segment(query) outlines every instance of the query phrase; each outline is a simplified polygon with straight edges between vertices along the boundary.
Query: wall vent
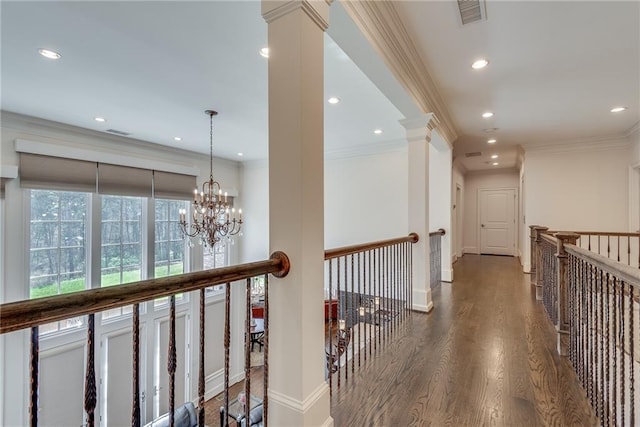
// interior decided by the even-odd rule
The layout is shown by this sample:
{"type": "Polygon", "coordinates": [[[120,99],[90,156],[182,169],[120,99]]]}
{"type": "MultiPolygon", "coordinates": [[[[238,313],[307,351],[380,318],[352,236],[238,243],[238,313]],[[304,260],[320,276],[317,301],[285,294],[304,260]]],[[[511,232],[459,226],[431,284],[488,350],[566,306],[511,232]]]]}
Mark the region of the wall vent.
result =
{"type": "Polygon", "coordinates": [[[474,22],[486,19],[486,10],[484,0],[457,0],[459,10],[462,24],[465,25],[474,22]]]}
{"type": "Polygon", "coordinates": [[[469,153],[465,153],[465,157],[468,158],[473,157],[477,157],[482,155],[482,152],[467,152],[469,153]]]}
{"type": "Polygon", "coordinates": [[[130,133],[114,129],[107,129],[106,132],[107,132],[121,136],[128,136],[132,134],[130,133]]]}

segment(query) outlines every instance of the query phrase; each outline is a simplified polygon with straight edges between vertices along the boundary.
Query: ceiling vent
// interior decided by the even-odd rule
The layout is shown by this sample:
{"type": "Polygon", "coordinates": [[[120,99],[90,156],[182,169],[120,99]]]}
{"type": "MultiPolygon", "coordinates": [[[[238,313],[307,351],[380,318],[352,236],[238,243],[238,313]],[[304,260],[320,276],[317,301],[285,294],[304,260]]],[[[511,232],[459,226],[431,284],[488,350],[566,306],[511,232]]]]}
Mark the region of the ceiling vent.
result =
{"type": "Polygon", "coordinates": [[[123,136],[128,136],[132,134],[127,132],[117,130],[115,129],[108,129],[105,131],[116,135],[123,136]]]}
{"type": "Polygon", "coordinates": [[[474,22],[482,20],[486,20],[486,11],[485,4],[484,0],[457,0],[459,10],[462,24],[465,25],[474,22]]]}
{"type": "Polygon", "coordinates": [[[465,153],[465,157],[468,158],[473,157],[477,157],[482,155],[482,152],[468,152],[470,153],[465,153]]]}

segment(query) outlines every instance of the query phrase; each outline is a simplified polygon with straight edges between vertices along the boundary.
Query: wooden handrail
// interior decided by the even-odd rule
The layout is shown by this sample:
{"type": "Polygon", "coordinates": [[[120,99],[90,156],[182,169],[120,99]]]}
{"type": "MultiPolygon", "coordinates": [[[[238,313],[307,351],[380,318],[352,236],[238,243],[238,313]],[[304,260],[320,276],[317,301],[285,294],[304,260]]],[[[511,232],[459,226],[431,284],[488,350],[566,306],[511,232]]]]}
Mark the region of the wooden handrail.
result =
{"type": "Polygon", "coordinates": [[[541,234],[552,235],[561,232],[565,233],[569,232],[570,233],[574,233],[580,235],[602,236],[621,237],[640,237],[640,232],[624,232],[588,231],[573,231],[561,230],[563,231],[557,230],[545,230],[540,232],[541,234]]]}
{"type": "Polygon", "coordinates": [[[264,274],[271,273],[277,277],[285,277],[289,270],[289,259],[283,252],[276,252],[267,260],[155,279],[146,280],[120,285],[88,290],[36,299],[13,302],[0,305],[0,334],[6,333],[47,323],[97,312],[185,292],[193,291],[216,285],[237,281],[264,274]]]}
{"type": "Polygon", "coordinates": [[[620,263],[593,252],[577,246],[569,244],[565,244],[565,248],[566,252],[575,256],[585,259],[602,270],[606,271],[638,289],[640,289],[640,270],[620,263]]]}
{"type": "Polygon", "coordinates": [[[435,235],[439,235],[444,236],[446,233],[445,229],[441,228],[440,227],[437,231],[431,232],[429,234],[430,237],[435,235]]]}
{"type": "Polygon", "coordinates": [[[419,236],[415,233],[410,233],[408,236],[397,238],[349,246],[325,250],[325,260],[331,259],[360,252],[381,248],[394,245],[400,243],[408,242],[415,243],[419,241],[419,236]]]}

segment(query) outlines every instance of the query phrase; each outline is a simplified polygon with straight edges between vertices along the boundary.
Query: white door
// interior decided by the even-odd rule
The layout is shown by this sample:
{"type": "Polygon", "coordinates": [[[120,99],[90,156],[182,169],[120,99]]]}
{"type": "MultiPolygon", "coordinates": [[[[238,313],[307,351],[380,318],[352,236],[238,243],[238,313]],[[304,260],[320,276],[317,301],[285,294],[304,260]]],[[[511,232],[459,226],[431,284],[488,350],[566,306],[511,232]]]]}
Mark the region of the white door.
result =
{"type": "Polygon", "coordinates": [[[516,193],[515,189],[487,190],[480,189],[479,194],[480,243],[481,254],[507,255],[511,256],[515,256],[515,235],[516,193]]]}

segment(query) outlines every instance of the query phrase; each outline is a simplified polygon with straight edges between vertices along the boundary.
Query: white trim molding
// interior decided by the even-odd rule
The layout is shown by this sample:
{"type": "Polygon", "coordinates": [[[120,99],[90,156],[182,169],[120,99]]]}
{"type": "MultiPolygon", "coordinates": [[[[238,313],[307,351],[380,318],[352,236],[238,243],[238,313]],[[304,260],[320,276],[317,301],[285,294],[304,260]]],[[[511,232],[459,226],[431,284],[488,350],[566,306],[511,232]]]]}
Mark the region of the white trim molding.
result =
{"type": "Polygon", "coordinates": [[[329,7],[333,0],[318,1],[300,0],[274,1],[266,1],[262,0],[262,14],[265,21],[269,24],[290,13],[300,9],[324,32],[328,27],[329,7]]]}
{"type": "Polygon", "coordinates": [[[418,51],[412,39],[409,35],[391,1],[345,1],[340,3],[359,29],[369,40],[371,44],[380,54],[398,80],[411,96],[423,112],[436,114],[440,120],[438,127],[439,133],[447,142],[452,144],[458,136],[454,122],[440,93],[438,86],[431,76],[418,51]]]}
{"type": "Polygon", "coordinates": [[[578,140],[559,141],[541,145],[535,144],[523,144],[526,155],[539,152],[544,153],[565,153],[591,151],[607,151],[617,149],[628,149],[630,143],[624,135],[606,137],[582,139],[578,140]]]}

